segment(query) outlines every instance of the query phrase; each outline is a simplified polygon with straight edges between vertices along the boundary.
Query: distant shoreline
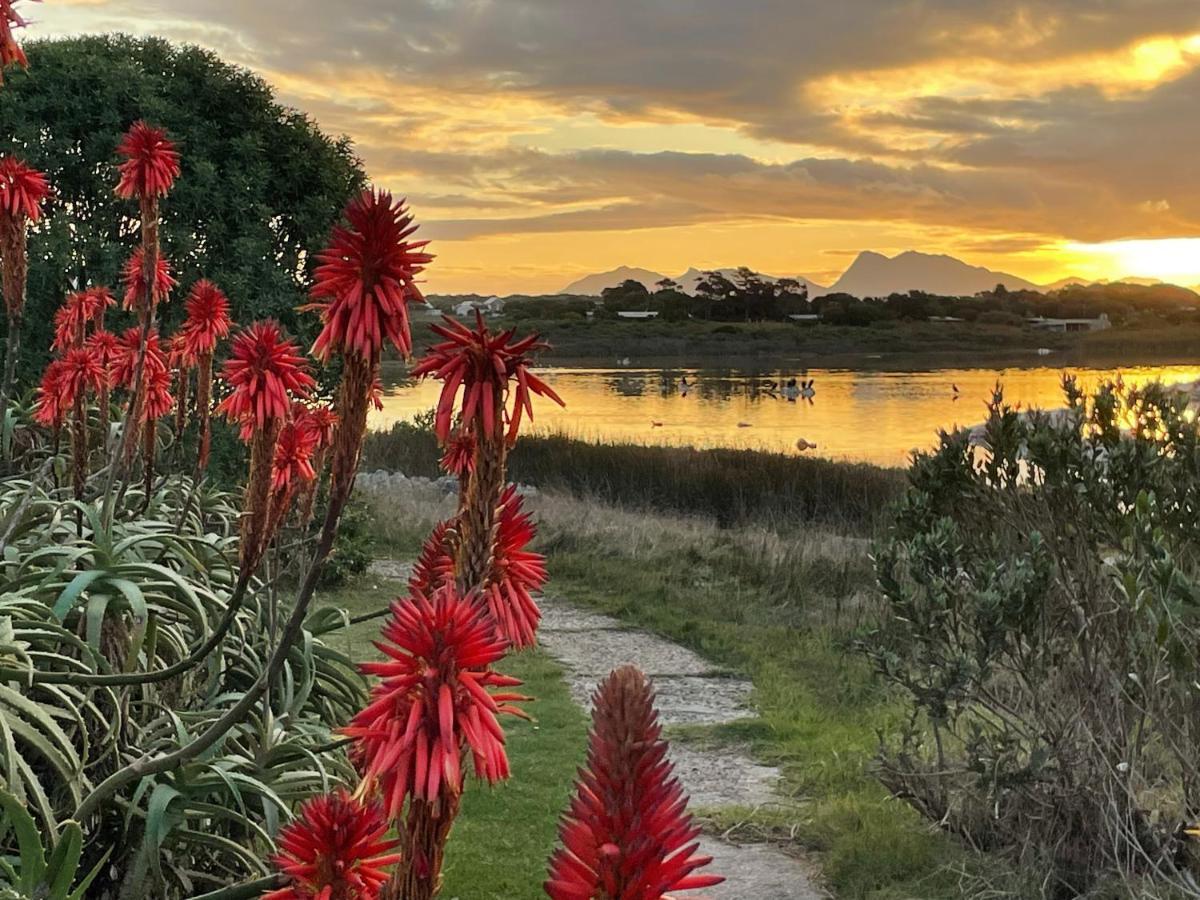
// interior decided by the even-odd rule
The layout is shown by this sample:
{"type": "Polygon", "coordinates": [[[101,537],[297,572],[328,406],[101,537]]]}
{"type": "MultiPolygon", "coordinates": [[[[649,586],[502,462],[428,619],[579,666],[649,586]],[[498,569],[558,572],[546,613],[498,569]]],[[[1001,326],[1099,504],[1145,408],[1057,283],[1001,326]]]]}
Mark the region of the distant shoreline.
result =
{"type": "MultiPolygon", "coordinates": [[[[1106,331],[1071,334],[1037,332],[1032,329],[967,323],[895,323],[886,327],[806,326],[783,323],[647,322],[589,322],[525,319],[514,321],[501,317],[492,326],[515,327],[520,333],[539,332],[552,347],[539,356],[543,365],[606,368],[619,367],[627,358],[631,367],[725,367],[749,370],[796,367],[883,369],[992,368],[998,366],[1106,366],[1200,361],[1200,322],[1151,327],[1115,327],[1106,331]],[[1042,347],[1052,352],[1040,356],[1042,347]]],[[[433,340],[427,329],[414,328],[418,354],[433,340]]]]}

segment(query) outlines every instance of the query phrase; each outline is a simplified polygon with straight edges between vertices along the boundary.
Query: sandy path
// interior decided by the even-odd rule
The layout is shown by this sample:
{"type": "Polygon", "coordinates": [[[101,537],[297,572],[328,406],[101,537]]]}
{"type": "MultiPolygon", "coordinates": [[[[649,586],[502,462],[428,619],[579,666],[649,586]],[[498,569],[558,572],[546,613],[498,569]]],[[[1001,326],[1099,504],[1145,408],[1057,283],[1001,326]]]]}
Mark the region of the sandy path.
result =
{"type": "MultiPolygon", "coordinates": [[[[660,717],[665,725],[714,725],[754,717],[749,704],[752,683],[719,669],[690,650],[659,637],[627,628],[614,618],[574,608],[560,598],[544,597],[541,601],[543,616],[538,639],[546,652],[563,664],[573,698],[585,709],[589,709],[592,691],[613,668],[626,663],[642,668],[654,684],[660,717]]],[[[813,880],[814,865],[768,844],[738,844],[710,835],[702,838],[702,852],[713,857],[711,870],[727,877],[725,883],[702,894],[691,892],[679,896],[679,900],[823,900],[829,896],[813,880]]],[[[716,809],[729,806],[759,807],[782,802],[775,790],[779,769],[755,763],[743,746],[695,746],[674,740],[670,751],[677,773],[690,796],[692,809],[716,809]]],[[[379,577],[407,580],[412,564],[393,560],[376,560],[370,570],[379,577]]]]}
{"type": "MultiPolygon", "coordinates": [[[[625,628],[617,619],[576,609],[557,598],[542,598],[543,619],[538,638],[544,650],[564,664],[573,697],[587,709],[596,686],[613,668],[626,663],[640,667],[654,682],[660,716],[665,725],[718,724],[754,716],[749,706],[750,682],[720,670],[690,650],[653,635],[625,628]]],[[[711,836],[704,838],[703,851],[713,857],[712,870],[726,876],[727,882],[703,894],[712,900],[815,900],[829,896],[814,883],[811,865],[768,844],[739,845],[711,836]]],[[[680,778],[691,797],[692,808],[757,807],[781,801],[775,791],[779,770],[753,762],[745,748],[734,746],[693,746],[675,741],[670,752],[680,778]]],[[[693,893],[680,896],[699,900],[700,894],[693,893]]]]}

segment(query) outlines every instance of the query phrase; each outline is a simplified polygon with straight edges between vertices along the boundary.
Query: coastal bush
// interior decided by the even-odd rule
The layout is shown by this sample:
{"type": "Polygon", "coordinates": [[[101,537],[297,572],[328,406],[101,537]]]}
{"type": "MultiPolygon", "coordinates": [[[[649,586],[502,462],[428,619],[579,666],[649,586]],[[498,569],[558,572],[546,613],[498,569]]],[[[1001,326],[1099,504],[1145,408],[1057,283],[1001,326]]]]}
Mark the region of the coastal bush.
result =
{"type": "Polygon", "coordinates": [[[979,848],[1002,851],[1039,876],[1046,897],[1075,897],[1116,881],[1136,897],[1200,896],[1187,828],[1200,808],[1200,559],[1200,439],[1187,396],[1155,384],[1134,390],[1109,382],[1087,397],[1069,377],[1064,384],[1066,409],[1055,413],[1020,413],[995,394],[979,448],[963,433],[943,434],[939,449],[916,458],[893,534],[875,557],[886,615],[865,646],[878,671],[909,705],[909,726],[884,740],[880,761],[883,782],[922,813],[979,848]]]}

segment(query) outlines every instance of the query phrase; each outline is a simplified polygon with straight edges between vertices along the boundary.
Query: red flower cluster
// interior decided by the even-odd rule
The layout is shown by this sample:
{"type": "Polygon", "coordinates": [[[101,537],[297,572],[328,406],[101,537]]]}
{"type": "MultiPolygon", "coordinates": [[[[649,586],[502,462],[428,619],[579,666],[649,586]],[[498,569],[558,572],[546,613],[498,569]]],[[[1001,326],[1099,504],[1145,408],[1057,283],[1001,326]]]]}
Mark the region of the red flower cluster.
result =
{"type": "Polygon", "coordinates": [[[425,542],[415,563],[408,584],[410,593],[430,596],[440,589],[454,584],[455,571],[455,562],[450,542],[457,521],[452,519],[437,524],[425,542]]]}
{"type": "MultiPolygon", "coordinates": [[[[40,219],[42,203],[49,197],[50,189],[46,177],[40,172],[32,168],[16,157],[5,156],[0,158],[0,215],[35,223],[40,219]]],[[[4,17],[0,11],[0,22],[4,17]]]]}
{"type": "Polygon", "coordinates": [[[301,403],[294,403],[291,411],[294,419],[316,435],[316,450],[324,450],[332,446],[336,429],[339,421],[336,413],[328,405],[320,404],[312,407],[301,403]]]}
{"type": "MultiPolygon", "coordinates": [[[[143,290],[148,281],[146,269],[144,248],[139,245],[133,252],[123,267],[122,278],[124,287],[123,306],[125,310],[137,309],[142,301],[143,290]]],[[[177,280],[173,277],[170,263],[165,256],[159,254],[152,287],[152,299],[155,304],[164,299],[177,285],[177,280]]]]}
{"type": "Polygon", "coordinates": [[[587,766],[581,773],[574,796],[560,826],[561,847],[552,858],[545,890],[553,900],[662,900],[669,892],[710,887],[725,880],[720,876],[691,874],[712,861],[709,857],[697,856],[699,830],[686,811],[686,798],[671,765],[653,704],[653,692],[643,673],[629,665],[612,672],[595,693],[587,766]]]}
{"type": "Polygon", "coordinates": [[[523,500],[511,484],[502,494],[499,508],[492,571],[485,590],[491,616],[500,635],[516,648],[532,647],[536,642],[536,633],[541,613],[532,595],[542,588],[548,578],[543,555],[525,549],[537,533],[529,513],[523,512],[523,500]]]}
{"type": "Polygon", "coordinates": [[[450,434],[455,399],[459,388],[463,388],[462,427],[471,428],[477,414],[481,417],[484,433],[495,434],[496,424],[506,417],[508,424],[507,441],[514,442],[524,412],[532,419],[531,394],[546,396],[563,406],[563,401],[546,383],[528,371],[529,353],[546,347],[535,334],[514,342],[514,329],[493,335],[486,327],[482,316],[478,312],[476,328],[472,330],[453,319],[445,317],[446,326],[433,325],[431,330],[447,340],[434,346],[412,370],[413,376],[432,376],[444,382],[436,412],[435,429],[440,441],[445,442],[450,434]],[[511,414],[503,407],[496,409],[497,392],[507,390],[511,380],[517,381],[511,414]]]}
{"type": "Polygon", "coordinates": [[[93,352],[109,374],[110,384],[112,380],[111,369],[122,351],[122,345],[117,336],[106,330],[98,329],[88,336],[85,345],[89,351],[93,352]]]}
{"type": "Polygon", "coordinates": [[[108,288],[95,287],[70,294],[54,315],[54,339],[51,348],[56,351],[63,351],[84,341],[86,326],[97,320],[108,307],[116,304],[108,288]]]}
{"type": "Polygon", "coordinates": [[[117,147],[117,152],[126,159],[119,167],[120,179],[115,193],[122,198],[152,199],[164,196],[169,190],[180,173],[180,155],[163,130],[149,125],[142,120],[134,123],[117,147]]]}
{"type": "Polygon", "coordinates": [[[285,337],[278,323],[268,320],[253,323],[234,337],[229,358],[223,367],[223,377],[233,391],[218,407],[216,411],[241,426],[243,439],[248,439],[255,431],[263,429],[269,422],[286,420],[290,407],[289,392],[302,398],[316,383],[308,371],[307,362],[300,354],[294,342],[285,337]]]}
{"type": "Polygon", "coordinates": [[[303,420],[298,420],[295,416],[282,427],[276,443],[273,457],[271,482],[273,491],[286,492],[297,483],[311,481],[317,476],[312,463],[321,436],[303,420]]]}
{"type": "Polygon", "coordinates": [[[201,279],[194,284],[185,302],[187,317],[179,333],[181,344],[180,349],[183,361],[192,366],[202,355],[213,353],[219,340],[227,336],[233,324],[230,314],[230,303],[225,294],[209,279],[201,279]]]}
{"type": "MultiPolygon", "coordinates": [[[[110,376],[113,384],[131,390],[136,376],[138,356],[141,351],[142,329],[136,325],[126,330],[117,340],[117,345],[114,357],[111,362],[110,376]]],[[[157,331],[151,331],[147,337],[145,359],[143,365],[143,378],[148,382],[158,377],[158,373],[166,375],[168,371],[168,363],[157,331]]]]}
{"type": "Polygon", "coordinates": [[[433,803],[446,795],[461,792],[461,749],[470,751],[476,776],[494,783],[510,775],[503,730],[497,718],[499,714],[527,715],[512,703],[528,699],[516,693],[490,693],[489,688],[512,688],[521,682],[493,671],[490,666],[503,657],[505,650],[475,598],[460,596],[451,586],[433,593],[431,600],[420,594],[393,604],[391,617],[377,646],[390,660],[362,665],[363,672],[381,679],[373,688],[370,702],[343,732],[356,740],[354,756],[361,767],[368,788],[381,787],[387,816],[395,820],[408,797],[433,803]]]}
{"type": "Polygon", "coordinates": [[[317,797],[302,804],[296,820],[281,830],[277,841],[280,851],[274,861],[288,882],[286,887],[263,894],[262,900],[376,900],[389,875],[388,869],[400,860],[400,854],[393,852],[399,842],[387,839],[388,826],[377,803],[364,805],[352,797],[342,788],[334,793],[317,797]]]}
{"type": "Polygon", "coordinates": [[[14,9],[16,0],[0,0],[0,84],[3,84],[3,70],[13,64],[20,64],[24,69],[28,67],[27,59],[22,49],[16,42],[13,29],[24,27],[27,23],[19,13],[14,9]]]}
{"type": "Polygon", "coordinates": [[[333,353],[356,354],[373,361],[385,338],[406,355],[412,349],[406,302],[421,297],[415,286],[415,277],[433,257],[422,250],[428,241],[409,242],[408,238],[418,229],[402,201],[393,201],[392,194],[370,188],[351,201],[345,212],[346,224],[335,227],[328,248],[320,254],[311,295],[314,302],[305,308],[319,311],[324,327],[311,349],[315,357],[324,361],[333,353]]]}
{"type": "Polygon", "coordinates": [[[444,471],[461,479],[464,475],[473,473],[475,464],[475,453],[477,444],[474,434],[467,429],[459,428],[454,431],[444,443],[444,451],[440,463],[444,471]]]}
{"type": "Polygon", "coordinates": [[[153,367],[147,366],[145,372],[145,379],[146,391],[143,399],[142,416],[142,422],[150,422],[166,416],[172,409],[174,405],[174,398],[171,393],[171,375],[166,368],[153,367]]]}
{"type": "Polygon", "coordinates": [[[52,361],[48,364],[39,387],[34,416],[36,422],[46,427],[57,427],[62,425],[66,415],[77,399],[89,392],[97,392],[107,384],[107,372],[97,353],[84,347],[70,348],[63,357],[52,361]]]}
{"type": "Polygon", "coordinates": [[[70,405],[62,403],[63,395],[61,384],[64,373],[64,363],[62,359],[54,359],[46,366],[37,392],[33,420],[45,428],[56,428],[62,425],[70,405]]]}

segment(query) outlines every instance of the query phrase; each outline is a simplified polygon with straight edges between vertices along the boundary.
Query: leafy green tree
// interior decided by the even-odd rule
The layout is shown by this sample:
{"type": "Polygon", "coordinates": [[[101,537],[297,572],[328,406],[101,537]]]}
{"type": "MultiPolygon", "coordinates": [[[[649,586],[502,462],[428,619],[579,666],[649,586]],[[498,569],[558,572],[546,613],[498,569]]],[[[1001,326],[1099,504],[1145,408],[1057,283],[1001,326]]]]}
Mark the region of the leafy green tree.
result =
{"type": "Polygon", "coordinates": [[[200,276],[212,278],[230,295],[239,323],[271,315],[303,339],[313,337],[313,316],[296,317],[295,309],[304,299],[311,250],[319,249],[348,199],[365,184],[365,173],[346,138],[330,138],[303,114],[277,104],[267,83],[249,71],[226,64],[207,50],[115,34],[27,44],[30,71],[13,73],[0,97],[0,153],[16,153],[47,174],[56,193],[44,223],[31,232],[29,295],[21,376],[26,387],[38,377],[51,337],[50,319],[66,292],[89,283],[118,286],[121,266],[136,244],[135,207],[116,198],[116,144],[131,124],[140,118],[165,128],[181,148],[183,172],[164,208],[163,244],[180,284],[162,312],[168,329],[182,319],[182,296],[200,276]]]}

